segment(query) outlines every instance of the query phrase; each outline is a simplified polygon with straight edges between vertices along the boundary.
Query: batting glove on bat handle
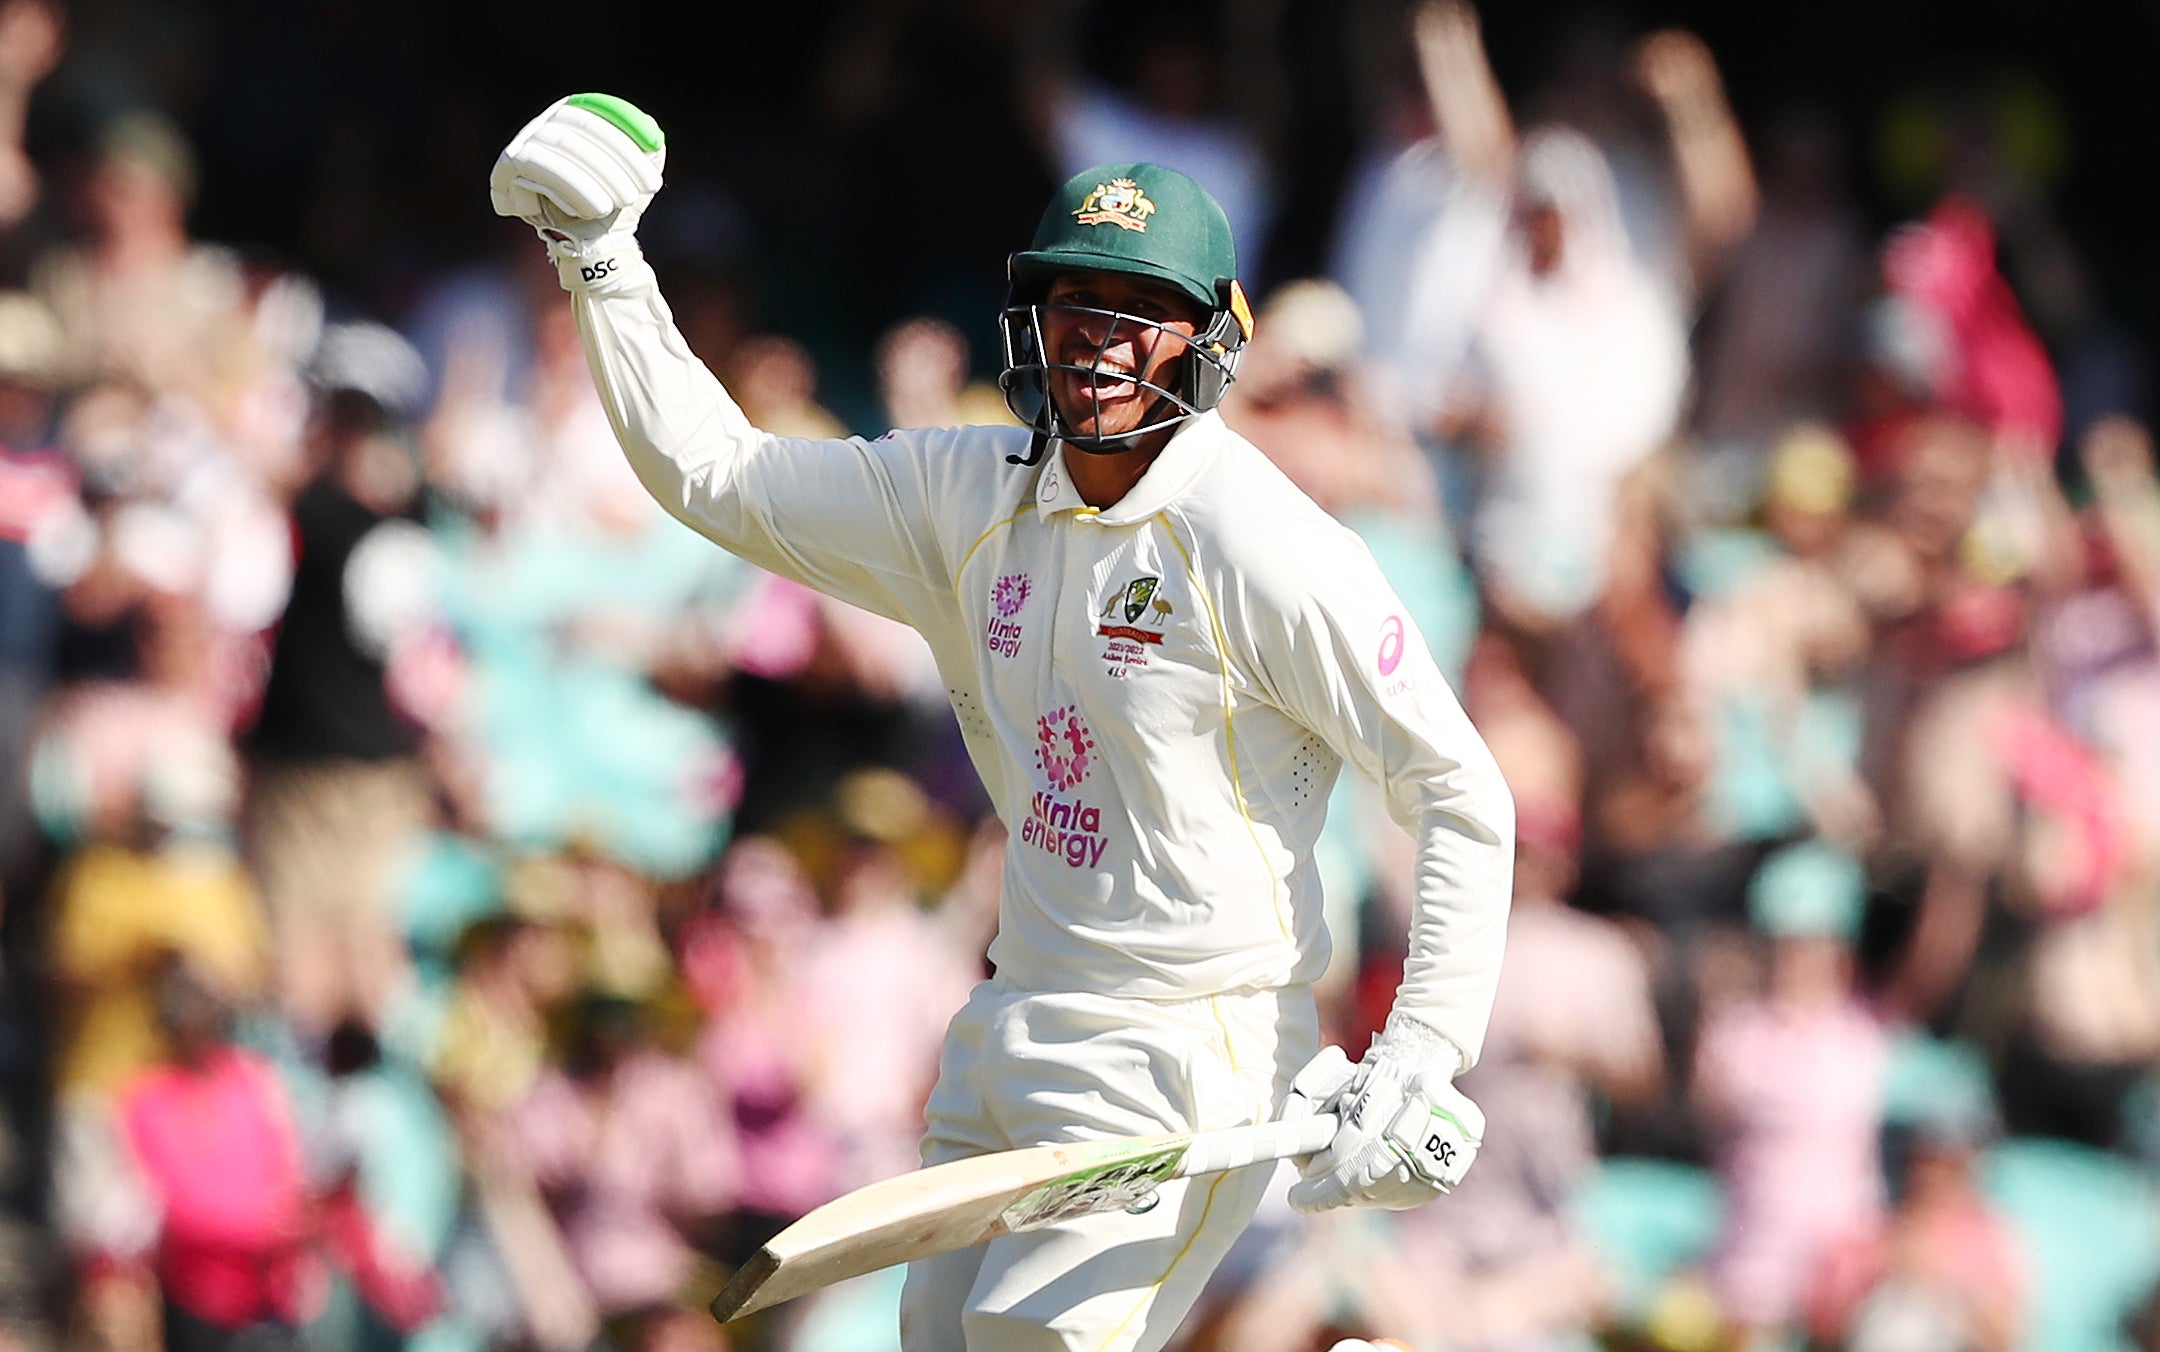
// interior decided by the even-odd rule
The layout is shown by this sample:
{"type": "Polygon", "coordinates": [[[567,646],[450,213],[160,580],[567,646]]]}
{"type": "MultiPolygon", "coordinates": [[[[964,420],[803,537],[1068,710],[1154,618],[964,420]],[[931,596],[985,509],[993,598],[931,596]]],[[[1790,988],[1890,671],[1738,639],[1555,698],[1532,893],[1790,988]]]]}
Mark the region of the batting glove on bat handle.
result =
{"type": "Polygon", "coordinates": [[[1458,1051],[1437,1033],[1407,1017],[1396,1014],[1331,1102],[1320,1105],[1338,1111],[1342,1125],[1328,1149],[1308,1159],[1302,1167],[1303,1180],[1290,1190],[1291,1206],[1307,1213],[1351,1204],[1404,1210],[1448,1192],[1461,1181],[1474,1159],[1486,1128],[1482,1111],[1451,1082],[1462,1065],[1458,1051]]]}
{"type": "Polygon", "coordinates": [[[543,239],[565,290],[610,294],[650,280],[651,273],[634,238],[638,222],[663,180],[666,138],[656,122],[636,106],[616,96],[587,93],[559,99],[522,128],[498,157],[490,178],[491,203],[498,214],[527,221],[543,239]]]}

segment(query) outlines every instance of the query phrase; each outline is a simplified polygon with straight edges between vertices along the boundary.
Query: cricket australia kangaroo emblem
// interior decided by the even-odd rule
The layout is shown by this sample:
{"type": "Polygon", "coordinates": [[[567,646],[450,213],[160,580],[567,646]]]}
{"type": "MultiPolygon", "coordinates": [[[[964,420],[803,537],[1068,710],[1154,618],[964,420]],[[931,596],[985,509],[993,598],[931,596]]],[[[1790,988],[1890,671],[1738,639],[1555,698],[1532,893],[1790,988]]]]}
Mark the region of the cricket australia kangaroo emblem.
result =
{"type": "Polygon", "coordinates": [[[1162,645],[1166,626],[1175,613],[1175,607],[1163,593],[1159,576],[1146,575],[1130,580],[1107,598],[1099,613],[1096,634],[1108,641],[1101,655],[1109,675],[1122,678],[1132,670],[1148,665],[1148,647],[1162,645]]]}

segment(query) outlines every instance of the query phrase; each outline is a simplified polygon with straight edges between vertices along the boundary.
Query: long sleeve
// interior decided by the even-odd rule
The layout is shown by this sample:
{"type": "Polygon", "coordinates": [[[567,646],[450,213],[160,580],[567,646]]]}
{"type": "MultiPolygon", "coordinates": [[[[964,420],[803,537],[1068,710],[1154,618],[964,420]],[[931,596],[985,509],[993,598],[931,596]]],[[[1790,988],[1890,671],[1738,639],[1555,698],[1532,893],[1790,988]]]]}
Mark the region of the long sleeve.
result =
{"type": "Polygon", "coordinates": [[[956,455],[944,454],[966,431],[896,432],[877,439],[814,440],[774,437],[755,427],[708,369],[690,352],[657,288],[649,285],[604,297],[580,293],[572,300],[591,370],[613,429],[641,482],[670,513],[704,536],[760,567],[885,616],[920,625],[937,608],[950,609],[951,579],[936,531],[955,491],[956,455]]]}
{"type": "Polygon", "coordinates": [[[1394,1009],[1432,1027],[1457,1048],[1467,1069],[1481,1052],[1499,977],[1512,884],[1514,813],[1513,799],[1486,745],[1461,708],[1402,605],[1365,550],[1346,533],[1317,552],[1297,586],[1275,589],[1284,604],[1250,606],[1251,642],[1271,700],[1382,787],[1392,815],[1416,840],[1413,916],[1405,971],[1394,1009]]]}

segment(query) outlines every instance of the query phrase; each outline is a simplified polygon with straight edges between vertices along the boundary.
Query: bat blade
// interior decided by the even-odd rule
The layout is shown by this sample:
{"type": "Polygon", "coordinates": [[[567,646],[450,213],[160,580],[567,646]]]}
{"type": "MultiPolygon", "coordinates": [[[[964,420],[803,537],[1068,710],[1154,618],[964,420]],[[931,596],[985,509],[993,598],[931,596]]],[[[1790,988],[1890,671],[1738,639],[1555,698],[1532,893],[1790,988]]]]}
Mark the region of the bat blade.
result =
{"type": "Polygon", "coordinates": [[[1194,1135],[1176,1134],[1062,1144],[995,1153],[947,1163],[871,1184],[815,1209],[774,1237],[732,1277],[709,1307],[719,1321],[736,1319],[855,1276],[1076,1217],[1135,1206],[1169,1180],[1310,1152],[1326,1145],[1336,1123],[1323,1117],[1194,1135]]]}
{"type": "Polygon", "coordinates": [[[1038,1147],[969,1158],[874,1183],[817,1208],[778,1234],[734,1276],[710,1307],[717,1318],[726,1321],[867,1272],[972,1245],[1062,1219],[1133,1204],[1171,1176],[1193,1139],[1187,1134],[1038,1147]]]}

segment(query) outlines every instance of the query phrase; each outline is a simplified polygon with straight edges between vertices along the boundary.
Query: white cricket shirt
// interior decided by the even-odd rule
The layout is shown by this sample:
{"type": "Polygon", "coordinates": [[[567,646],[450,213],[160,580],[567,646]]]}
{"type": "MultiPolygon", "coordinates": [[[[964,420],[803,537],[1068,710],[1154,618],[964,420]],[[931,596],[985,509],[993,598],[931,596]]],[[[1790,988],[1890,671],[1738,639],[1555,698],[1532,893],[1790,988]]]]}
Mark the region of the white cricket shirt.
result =
{"type": "Polygon", "coordinates": [[[1007,463],[1029,445],[1026,429],[982,427],[894,432],[873,441],[780,439],[757,430],[684,343],[651,283],[609,296],[573,299],[601,398],[632,465],[647,488],[681,521],[752,563],[918,629],[934,651],[974,763],[1009,833],[998,934],[989,952],[1002,980],[1021,989],[1179,999],[1315,980],[1330,960],[1313,852],[1333,780],[1346,759],[1384,785],[1393,814],[1417,840],[1416,916],[1399,1008],[1428,1023],[1475,1060],[1500,969],[1512,870],[1513,804],[1497,768],[1366,549],[1212,413],[1188,420],[1125,499],[1100,512],[1082,503],[1056,450],[1035,467],[1007,463]]]}

